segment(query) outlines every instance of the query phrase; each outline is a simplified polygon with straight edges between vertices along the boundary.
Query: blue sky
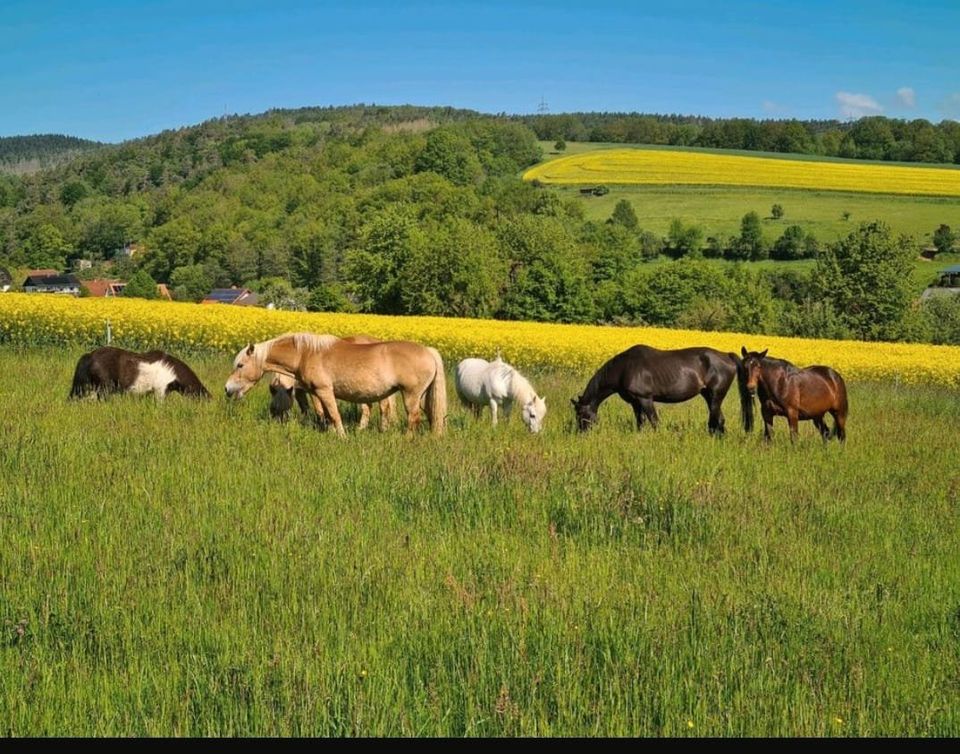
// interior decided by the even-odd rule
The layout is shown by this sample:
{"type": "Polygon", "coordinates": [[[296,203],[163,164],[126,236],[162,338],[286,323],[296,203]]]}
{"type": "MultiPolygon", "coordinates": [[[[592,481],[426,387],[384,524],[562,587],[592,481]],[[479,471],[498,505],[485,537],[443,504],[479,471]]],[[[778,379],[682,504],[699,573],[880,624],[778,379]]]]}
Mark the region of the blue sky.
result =
{"type": "Polygon", "coordinates": [[[526,2],[311,2],[267,1],[63,2],[0,0],[0,136],[55,132],[109,141],[136,137],[230,113],[256,113],[270,108],[358,103],[448,105],[489,112],[530,113],[544,97],[551,112],[582,110],[665,112],[719,116],[822,118],[883,114],[904,118],[960,119],[960,1],[926,0],[920,9],[905,1],[705,2],[690,0],[676,9],[663,2],[576,1],[526,2]]]}

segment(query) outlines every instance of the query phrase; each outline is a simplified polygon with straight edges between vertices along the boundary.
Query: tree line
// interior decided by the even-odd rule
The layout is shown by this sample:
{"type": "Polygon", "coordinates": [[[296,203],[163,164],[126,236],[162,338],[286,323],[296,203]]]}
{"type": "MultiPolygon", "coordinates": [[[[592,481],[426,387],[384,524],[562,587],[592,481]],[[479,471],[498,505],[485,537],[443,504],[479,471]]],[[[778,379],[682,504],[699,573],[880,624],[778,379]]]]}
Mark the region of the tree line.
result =
{"type": "Polygon", "coordinates": [[[523,116],[520,120],[536,132],[540,140],[632,143],[787,153],[873,160],[960,164],[960,122],[949,120],[934,124],[924,119],[905,120],[879,116],[865,117],[853,122],[833,120],[762,120],[739,118],[714,119],[705,117],[610,113],[572,113],[568,114],[523,116]]]}

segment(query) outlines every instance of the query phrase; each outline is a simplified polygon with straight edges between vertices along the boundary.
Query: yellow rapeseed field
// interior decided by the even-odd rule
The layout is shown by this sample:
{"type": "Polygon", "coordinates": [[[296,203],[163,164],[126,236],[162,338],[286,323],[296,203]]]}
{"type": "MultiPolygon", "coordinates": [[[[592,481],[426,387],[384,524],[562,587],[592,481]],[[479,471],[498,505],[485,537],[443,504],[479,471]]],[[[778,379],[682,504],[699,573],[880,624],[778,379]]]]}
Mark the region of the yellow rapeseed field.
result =
{"type": "Polygon", "coordinates": [[[553,184],[617,184],[746,186],[934,196],[960,196],[960,170],[943,168],[799,160],[663,150],[613,149],[593,151],[561,158],[540,164],[526,171],[523,178],[553,184]]]}
{"type": "Polygon", "coordinates": [[[742,344],[753,350],[770,349],[771,354],[801,365],[830,364],[848,379],[869,379],[960,386],[960,347],[819,340],[653,328],[631,328],[462,319],[268,311],[258,308],[148,301],[133,299],[74,298],[43,294],[7,294],[0,295],[0,344],[27,345],[57,345],[76,351],[104,343],[106,321],[110,321],[115,344],[138,350],[161,348],[176,354],[208,349],[230,355],[248,342],[261,341],[292,330],[345,335],[363,333],[386,339],[413,340],[437,347],[449,364],[467,356],[493,357],[499,348],[504,358],[522,367],[557,367],[581,373],[586,380],[607,358],[638,342],[663,349],[702,345],[738,353],[742,344]]]}

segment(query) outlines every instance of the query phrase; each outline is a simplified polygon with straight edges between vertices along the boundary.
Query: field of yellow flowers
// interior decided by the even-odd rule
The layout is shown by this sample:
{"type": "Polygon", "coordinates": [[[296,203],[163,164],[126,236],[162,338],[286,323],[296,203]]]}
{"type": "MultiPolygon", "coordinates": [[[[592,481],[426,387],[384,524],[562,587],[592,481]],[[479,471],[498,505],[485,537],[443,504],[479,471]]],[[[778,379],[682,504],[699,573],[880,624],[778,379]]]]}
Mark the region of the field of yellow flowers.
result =
{"type": "Polygon", "coordinates": [[[586,152],[545,162],[526,171],[523,179],[552,184],[617,184],[746,186],[932,196],[960,196],[960,170],[943,168],[783,159],[667,150],[612,149],[586,152]]]}
{"type": "Polygon", "coordinates": [[[742,344],[753,350],[770,349],[770,353],[800,365],[829,364],[849,379],[886,380],[915,384],[960,385],[960,347],[907,344],[816,340],[757,335],[648,328],[628,328],[501,321],[327,313],[283,312],[252,308],[121,299],[77,299],[50,295],[6,294],[0,297],[0,344],[87,347],[103,344],[108,320],[115,344],[141,350],[160,348],[174,352],[216,351],[231,354],[247,343],[264,340],[289,331],[327,332],[342,336],[363,333],[386,339],[413,340],[437,347],[449,363],[471,355],[491,358],[500,349],[504,358],[521,367],[555,367],[588,375],[609,357],[639,342],[663,349],[702,345],[738,353],[742,344]]]}

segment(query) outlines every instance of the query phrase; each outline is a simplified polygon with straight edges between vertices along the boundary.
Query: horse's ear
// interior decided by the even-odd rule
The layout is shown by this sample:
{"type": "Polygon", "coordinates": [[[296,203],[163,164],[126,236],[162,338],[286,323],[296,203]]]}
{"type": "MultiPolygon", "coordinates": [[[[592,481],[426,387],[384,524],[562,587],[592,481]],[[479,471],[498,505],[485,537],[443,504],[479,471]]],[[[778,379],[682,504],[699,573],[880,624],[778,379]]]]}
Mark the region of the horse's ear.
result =
{"type": "Polygon", "coordinates": [[[247,355],[253,355],[255,350],[254,344],[250,343],[247,348],[246,351],[247,355]]]}
{"type": "Polygon", "coordinates": [[[745,359],[748,355],[748,352],[744,345],[743,347],[742,345],[741,352],[742,355],[745,359]]]}
{"type": "Polygon", "coordinates": [[[546,398],[547,397],[543,396],[539,399],[545,404],[546,402],[546,398]]]}
{"type": "Polygon", "coordinates": [[[571,398],[571,404],[576,408],[579,404],[580,397],[578,396],[574,398],[571,398]]]}
{"type": "Polygon", "coordinates": [[[769,349],[765,349],[764,351],[760,353],[760,357],[761,359],[766,357],[767,354],[769,349]]]}

